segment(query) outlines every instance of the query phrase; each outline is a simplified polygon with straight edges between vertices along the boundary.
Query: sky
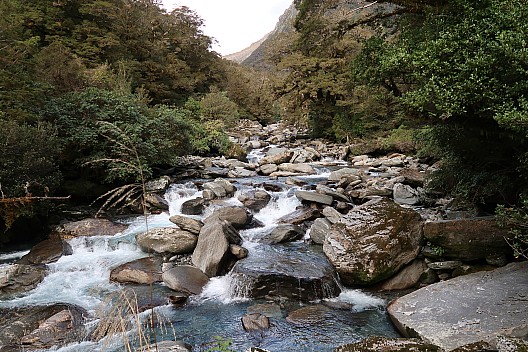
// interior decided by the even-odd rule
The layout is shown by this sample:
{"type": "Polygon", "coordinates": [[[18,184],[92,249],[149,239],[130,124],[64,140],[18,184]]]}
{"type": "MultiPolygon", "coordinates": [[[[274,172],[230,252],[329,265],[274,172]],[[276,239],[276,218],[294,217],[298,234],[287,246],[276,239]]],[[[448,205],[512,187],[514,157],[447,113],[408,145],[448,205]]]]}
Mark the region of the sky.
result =
{"type": "Polygon", "coordinates": [[[162,0],[163,4],[166,9],[170,10],[177,6],[186,6],[197,12],[200,17],[205,21],[203,31],[207,35],[215,38],[218,42],[212,49],[223,55],[234,53],[244,49],[260,39],[273,30],[279,18],[294,0],[162,0]]]}

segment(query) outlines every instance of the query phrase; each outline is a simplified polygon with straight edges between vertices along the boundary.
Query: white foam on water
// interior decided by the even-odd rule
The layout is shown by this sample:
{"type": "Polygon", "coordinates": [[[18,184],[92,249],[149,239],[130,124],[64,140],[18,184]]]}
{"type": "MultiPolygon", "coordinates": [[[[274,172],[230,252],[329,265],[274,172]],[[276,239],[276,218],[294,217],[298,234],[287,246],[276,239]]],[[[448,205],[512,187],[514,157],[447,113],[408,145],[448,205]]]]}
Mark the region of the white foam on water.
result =
{"type": "Polygon", "coordinates": [[[365,310],[370,309],[381,307],[385,305],[385,300],[381,298],[368,294],[360,290],[345,289],[337,298],[330,299],[330,301],[339,301],[351,304],[353,306],[352,311],[356,312],[360,312],[365,310]]]}
{"type": "Polygon", "coordinates": [[[223,276],[211,278],[208,283],[203,289],[200,295],[196,297],[196,302],[211,301],[216,301],[224,304],[228,304],[245,301],[249,300],[248,293],[249,285],[240,281],[236,276],[229,273],[229,274],[223,276]]]}
{"type": "Polygon", "coordinates": [[[18,259],[22,258],[25,255],[29,253],[29,250],[24,250],[26,251],[19,251],[1,254],[0,255],[0,261],[6,261],[18,259]]]}

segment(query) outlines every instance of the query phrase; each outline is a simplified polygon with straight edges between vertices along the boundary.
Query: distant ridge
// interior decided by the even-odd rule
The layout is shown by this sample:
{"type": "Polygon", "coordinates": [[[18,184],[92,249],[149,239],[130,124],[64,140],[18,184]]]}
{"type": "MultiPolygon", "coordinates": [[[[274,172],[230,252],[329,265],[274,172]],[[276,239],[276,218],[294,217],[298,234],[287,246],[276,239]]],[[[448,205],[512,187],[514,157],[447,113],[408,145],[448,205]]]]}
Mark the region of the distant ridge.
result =
{"type": "Polygon", "coordinates": [[[224,56],[224,58],[238,63],[241,63],[249,57],[269,36],[271,32],[270,32],[258,41],[252,44],[248,47],[238,52],[224,56]]]}

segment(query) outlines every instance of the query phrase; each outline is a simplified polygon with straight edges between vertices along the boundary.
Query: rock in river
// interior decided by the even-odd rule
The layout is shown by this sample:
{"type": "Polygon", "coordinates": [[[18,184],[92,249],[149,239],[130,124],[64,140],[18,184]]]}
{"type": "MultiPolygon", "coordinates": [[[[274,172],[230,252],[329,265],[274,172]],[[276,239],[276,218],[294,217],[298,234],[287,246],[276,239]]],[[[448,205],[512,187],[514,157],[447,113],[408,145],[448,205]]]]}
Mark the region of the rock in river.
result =
{"type": "Polygon", "coordinates": [[[490,272],[481,272],[455,278],[425,287],[393,301],[388,308],[389,315],[401,333],[411,337],[419,337],[448,351],[466,345],[483,341],[495,347],[499,335],[506,335],[516,337],[525,337],[528,330],[528,261],[510,264],[490,272]]]}
{"type": "Polygon", "coordinates": [[[192,252],[196,246],[198,237],[190,232],[175,228],[156,228],[140,234],[136,235],[136,241],[139,247],[145,252],[152,251],[161,254],[180,254],[192,252]]]}

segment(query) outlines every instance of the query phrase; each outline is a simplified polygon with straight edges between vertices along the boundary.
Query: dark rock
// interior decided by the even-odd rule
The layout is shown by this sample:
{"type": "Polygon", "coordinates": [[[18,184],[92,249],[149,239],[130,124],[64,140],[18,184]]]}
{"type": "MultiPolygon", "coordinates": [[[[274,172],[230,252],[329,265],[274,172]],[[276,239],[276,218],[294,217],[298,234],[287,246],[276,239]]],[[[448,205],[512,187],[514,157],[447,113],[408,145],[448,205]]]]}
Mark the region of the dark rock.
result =
{"type": "Polygon", "coordinates": [[[161,273],[162,259],[158,257],[147,257],[123,264],[113,269],[110,274],[110,281],[121,283],[132,283],[148,285],[149,284],[162,281],[161,273]]]}
{"type": "Polygon", "coordinates": [[[424,226],[424,237],[435,246],[442,249],[442,255],[446,257],[468,261],[483,259],[493,254],[498,255],[503,254],[508,256],[512,256],[512,249],[505,240],[508,236],[507,231],[503,229],[499,228],[494,217],[480,218],[436,221],[426,222],[424,226]]]}
{"type": "Polygon", "coordinates": [[[483,341],[488,343],[495,349],[498,335],[513,335],[520,330],[524,337],[528,331],[528,295],[528,262],[520,262],[511,264],[493,271],[475,273],[430,285],[395,300],[388,307],[389,314],[399,331],[406,336],[419,337],[449,351],[468,344],[483,341]]]}
{"type": "MultiPolygon", "coordinates": [[[[449,352],[497,352],[497,349],[493,348],[489,343],[482,341],[478,341],[480,342],[471,343],[457,348],[449,352]]],[[[518,352],[517,350],[514,351],[518,352]]]]}
{"type": "Polygon", "coordinates": [[[230,206],[228,207],[223,207],[215,210],[208,218],[203,221],[206,223],[212,221],[221,220],[226,221],[232,225],[235,229],[241,229],[247,226],[250,222],[252,217],[244,208],[235,206],[230,206]]]}
{"type": "Polygon", "coordinates": [[[262,186],[266,191],[271,192],[282,192],[283,190],[283,189],[280,185],[271,183],[263,183],[262,186]]]}
{"type": "Polygon", "coordinates": [[[174,215],[169,218],[169,222],[170,221],[175,224],[180,228],[193,234],[198,235],[200,231],[203,226],[203,224],[201,221],[193,219],[192,218],[180,215],[174,215]]]}
{"type": "Polygon", "coordinates": [[[85,236],[113,236],[127,229],[128,225],[115,223],[106,219],[90,218],[79,221],[67,223],[59,226],[56,230],[60,237],[63,239],[85,236]]]}
{"type": "Polygon", "coordinates": [[[47,272],[46,267],[34,265],[16,264],[11,264],[11,265],[0,267],[0,299],[4,300],[11,299],[35,288],[44,278],[47,272]]]}
{"type": "Polygon", "coordinates": [[[241,319],[244,330],[249,331],[253,331],[266,330],[270,328],[269,318],[264,315],[257,313],[253,313],[251,314],[245,314],[241,319]]]}
{"type": "Polygon", "coordinates": [[[202,214],[203,211],[205,206],[205,201],[203,198],[199,197],[184,202],[181,207],[181,213],[185,215],[198,215],[202,214]]]}
{"type": "Polygon", "coordinates": [[[47,264],[55,262],[64,255],[71,255],[73,251],[71,246],[67,242],[62,240],[59,236],[52,236],[52,237],[43,241],[32,247],[29,253],[25,255],[20,259],[18,263],[23,264],[47,264]]]}
{"type": "Polygon", "coordinates": [[[342,218],[341,222],[333,225],[332,230],[326,238],[323,247],[324,252],[336,269],[344,285],[369,284],[374,284],[390,277],[396,273],[406,264],[415,259],[419,252],[422,232],[422,224],[420,215],[414,211],[400,206],[388,199],[378,198],[355,208],[342,218]]]}
{"type": "Polygon", "coordinates": [[[331,205],[333,201],[333,197],[328,195],[314,192],[304,191],[295,191],[295,196],[300,200],[304,202],[312,203],[316,203],[326,205],[331,205]]]}
{"type": "Polygon", "coordinates": [[[180,306],[184,305],[187,301],[189,297],[187,295],[181,294],[177,294],[173,295],[169,295],[168,299],[170,304],[174,305],[175,306],[180,306]]]}
{"type": "Polygon", "coordinates": [[[320,217],[320,212],[318,209],[308,208],[302,208],[297,210],[278,219],[276,223],[287,223],[295,225],[300,225],[307,221],[314,220],[320,217]]]}
{"type": "Polygon", "coordinates": [[[286,224],[280,224],[268,235],[262,238],[262,242],[270,244],[275,244],[295,241],[301,239],[304,235],[304,231],[300,227],[296,225],[286,224]]]}
{"type": "Polygon", "coordinates": [[[359,342],[341,346],[335,349],[334,352],[409,352],[444,352],[441,348],[430,344],[418,339],[388,338],[385,337],[371,336],[359,342]]]}
{"type": "Polygon", "coordinates": [[[164,283],[173,290],[194,295],[200,294],[203,288],[209,282],[209,277],[206,275],[199,269],[193,266],[177,266],[167,271],[163,272],[162,278],[164,283]]]}
{"type": "Polygon", "coordinates": [[[400,290],[409,289],[417,286],[420,282],[421,277],[427,269],[427,265],[425,264],[423,260],[415,260],[410,264],[402,269],[401,271],[391,278],[383,282],[380,287],[380,290],[385,291],[400,290]]]}
{"type": "Polygon", "coordinates": [[[266,192],[261,190],[252,190],[241,194],[238,198],[238,200],[243,203],[246,208],[257,211],[263,209],[268,204],[272,197],[266,192]]]}
{"type": "Polygon", "coordinates": [[[443,261],[439,262],[432,262],[427,264],[428,267],[434,270],[453,270],[458,268],[462,266],[462,262],[458,261],[443,261]]]}
{"type": "Polygon", "coordinates": [[[145,252],[154,252],[160,254],[178,254],[191,253],[196,246],[198,238],[197,236],[187,231],[176,228],[156,228],[140,234],[136,235],[136,241],[139,247],[145,252]]]}

